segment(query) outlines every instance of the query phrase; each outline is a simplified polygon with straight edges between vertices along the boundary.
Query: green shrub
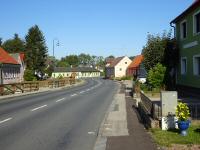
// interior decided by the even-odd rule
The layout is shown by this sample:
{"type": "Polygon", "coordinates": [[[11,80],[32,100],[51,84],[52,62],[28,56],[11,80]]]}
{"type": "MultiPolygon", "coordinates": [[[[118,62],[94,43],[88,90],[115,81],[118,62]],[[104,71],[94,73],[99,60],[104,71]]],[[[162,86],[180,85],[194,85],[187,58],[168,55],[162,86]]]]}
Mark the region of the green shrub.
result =
{"type": "Polygon", "coordinates": [[[140,89],[143,91],[149,91],[150,88],[149,87],[147,84],[140,84],[140,89]]]}
{"type": "Polygon", "coordinates": [[[147,80],[149,84],[152,88],[163,88],[164,86],[164,80],[166,71],[166,67],[159,63],[154,67],[155,68],[150,69],[147,76],[147,80]]]}
{"type": "Polygon", "coordinates": [[[125,76],[120,78],[122,79],[120,80],[132,80],[133,79],[132,76],[125,76]]]}
{"type": "Polygon", "coordinates": [[[37,80],[34,74],[34,71],[29,69],[26,69],[24,73],[24,80],[27,81],[33,81],[37,80]]]}

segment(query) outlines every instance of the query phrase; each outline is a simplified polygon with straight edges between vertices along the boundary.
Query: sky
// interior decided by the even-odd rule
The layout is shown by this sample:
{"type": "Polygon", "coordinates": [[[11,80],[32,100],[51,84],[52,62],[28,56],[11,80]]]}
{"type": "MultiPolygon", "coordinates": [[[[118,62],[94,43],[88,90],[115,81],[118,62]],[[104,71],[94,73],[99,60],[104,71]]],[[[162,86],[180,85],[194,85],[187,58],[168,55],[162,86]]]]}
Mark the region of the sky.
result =
{"type": "Polygon", "coordinates": [[[59,46],[55,46],[55,57],[60,58],[72,54],[86,53],[92,55],[101,56],[105,57],[110,55],[119,56],[134,56],[140,54],[143,47],[146,43],[146,38],[148,33],[153,34],[163,33],[164,30],[170,30],[170,21],[172,20],[192,4],[194,0],[0,0],[1,4],[1,15],[0,36],[4,41],[13,37],[14,33],[18,33],[21,38],[24,38],[28,31],[28,29],[34,25],[38,25],[45,37],[49,55],[53,55],[53,39],[59,39],[59,46]]]}

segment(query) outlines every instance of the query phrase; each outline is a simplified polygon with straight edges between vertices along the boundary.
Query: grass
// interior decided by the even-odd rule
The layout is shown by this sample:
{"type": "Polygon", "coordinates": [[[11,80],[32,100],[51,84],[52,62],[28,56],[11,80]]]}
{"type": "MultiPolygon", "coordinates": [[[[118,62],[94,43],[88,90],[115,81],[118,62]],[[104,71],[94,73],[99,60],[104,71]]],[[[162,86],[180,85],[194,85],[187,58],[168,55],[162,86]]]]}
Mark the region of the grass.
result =
{"type": "Polygon", "coordinates": [[[188,135],[184,137],[180,135],[179,131],[180,130],[176,129],[169,131],[163,131],[160,129],[152,129],[150,130],[154,139],[157,144],[161,146],[165,146],[169,147],[173,144],[177,144],[192,145],[196,144],[199,145],[200,143],[200,125],[191,125],[189,129],[188,130],[188,135]]]}

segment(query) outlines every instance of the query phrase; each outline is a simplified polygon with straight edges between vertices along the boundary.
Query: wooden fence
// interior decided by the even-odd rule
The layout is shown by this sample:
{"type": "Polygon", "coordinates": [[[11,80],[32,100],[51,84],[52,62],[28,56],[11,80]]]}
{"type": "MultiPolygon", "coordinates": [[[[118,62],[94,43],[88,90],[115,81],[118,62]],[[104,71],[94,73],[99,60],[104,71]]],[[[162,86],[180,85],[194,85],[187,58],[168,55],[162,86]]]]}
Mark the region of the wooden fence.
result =
{"type": "Polygon", "coordinates": [[[1,84],[0,87],[0,95],[6,95],[18,93],[22,93],[26,92],[37,91],[41,88],[54,88],[63,87],[63,86],[75,84],[75,78],[71,78],[73,77],[69,78],[60,79],[52,80],[39,81],[23,82],[19,83],[5,84],[1,84]]]}

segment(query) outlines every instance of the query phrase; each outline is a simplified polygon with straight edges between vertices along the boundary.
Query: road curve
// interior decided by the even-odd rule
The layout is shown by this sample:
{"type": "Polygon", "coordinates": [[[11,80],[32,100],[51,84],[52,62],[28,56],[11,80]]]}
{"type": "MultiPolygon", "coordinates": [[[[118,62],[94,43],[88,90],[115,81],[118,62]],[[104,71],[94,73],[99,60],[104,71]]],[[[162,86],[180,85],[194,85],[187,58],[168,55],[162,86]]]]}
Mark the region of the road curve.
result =
{"type": "Polygon", "coordinates": [[[81,86],[70,89],[63,89],[61,90],[48,92],[7,99],[0,102],[0,149],[3,150],[92,150],[93,147],[96,140],[96,136],[99,127],[118,87],[116,83],[110,80],[96,79],[88,79],[86,84],[81,86]]]}

